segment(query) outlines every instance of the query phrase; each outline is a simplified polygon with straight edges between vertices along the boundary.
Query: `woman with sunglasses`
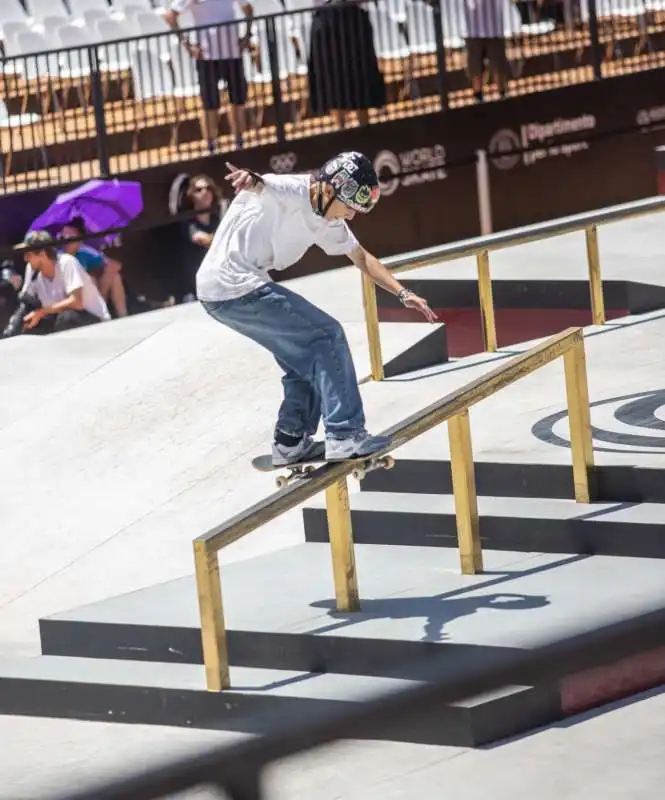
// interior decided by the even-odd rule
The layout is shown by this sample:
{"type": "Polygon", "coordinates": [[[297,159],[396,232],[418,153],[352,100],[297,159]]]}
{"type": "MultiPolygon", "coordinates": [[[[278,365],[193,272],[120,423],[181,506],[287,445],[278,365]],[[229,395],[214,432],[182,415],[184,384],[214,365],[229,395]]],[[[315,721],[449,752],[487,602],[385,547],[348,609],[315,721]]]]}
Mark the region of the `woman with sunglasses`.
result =
{"type": "Polygon", "coordinates": [[[220,188],[208,175],[200,174],[190,179],[184,198],[184,209],[196,211],[196,215],[184,223],[184,267],[183,284],[179,292],[183,302],[189,302],[196,299],[196,273],[211,242],[222,217],[222,193],[220,188]]]}
{"type": "Polygon", "coordinates": [[[379,286],[396,295],[405,306],[419,310],[430,323],[437,319],[425,300],[406,290],[378,260],[361,246],[347,224],[357,213],[369,214],[380,198],[378,178],[369,158],[355,151],[342,153],[327,162],[315,178],[311,173],[283,175],[259,174],[229,165],[228,179],[237,193],[216,232],[197,275],[197,295],[209,316],[271,351],[283,373],[284,396],[275,428],[271,459],[276,467],[323,456],[329,461],[368,456],[386,447],[390,440],[383,436],[372,436],[365,430],[365,416],[352,357],[342,324],[304,298],[270,279],[269,270],[283,270],[296,263],[312,245],[317,245],[329,255],[344,255],[379,286]],[[322,418],[325,431],[325,443],[312,441],[322,418]]]}

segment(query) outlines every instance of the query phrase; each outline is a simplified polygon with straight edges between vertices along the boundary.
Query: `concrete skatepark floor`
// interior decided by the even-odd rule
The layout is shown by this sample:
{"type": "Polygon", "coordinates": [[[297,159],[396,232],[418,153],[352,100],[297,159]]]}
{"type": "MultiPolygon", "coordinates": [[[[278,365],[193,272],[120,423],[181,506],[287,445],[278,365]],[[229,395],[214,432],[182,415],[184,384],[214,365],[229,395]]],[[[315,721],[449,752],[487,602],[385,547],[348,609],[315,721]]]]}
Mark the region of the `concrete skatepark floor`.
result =
{"type": "MultiPolygon", "coordinates": [[[[0,481],[8,526],[0,572],[0,657],[13,658],[38,654],[38,617],[191,573],[191,539],[273,490],[272,476],[256,474],[248,462],[269,442],[280,391],[278,370],[267,355],[213,324],[196,305],[166,310],[44,340],[18,339],[3,343],[0,364],[0,481]],[[34,486],[39,486],[42,511],[34,503],[34,486]]],[[[350,800],[450,795],[462,800],[577,797],[582,799],[656,797],[665,775],[663,695],[655,693],[485,751],[380,742],[345,743],[283,763],[266,777],[274,800],[350,800]]],[[[26,798],[101,777],[107,771],[129,768],[224,740],[221,733],[5,717],[0,718],[0,783],[7,798],[26,798]]],[[[665,312],[656,312],[587,331],[586,344],[593,425],[628,436],[645,433],[640,419],[617,420],[614,398],[644,395],[665,389],[665,372],[660,345],[665,335],[665,312]]],[[[568,463],[569,449],[533,435],[533,425],[558,413],[566,406],[562,366],[554,363],[482,404],[471,414],[475,457],[568,463]]],[[[376,385],[363,384],[370,428],[379,430],[488,370],[526,345],[519,345],[491,356],[482,355],[376,385]]],[[[291,285],[324,306],[344,322],[361,378],[368,372],[359,276],[353,268],[294,281],[291,285]]],[[[614,278],[631,254],[630,278],[663,283],[657,217],[601,229],[601,252],[614,278]]],[[[579,247],[577,274],[584,275],[584,248],[581,234],[497,255],[495,275],[524,268],[549,274],[560,257],[567,266],[579,247]]],[[[221,560],[239,560],[302,542],[302,522],[297,509],[225,551],[221,560]]],[[[647,430],[656,441],[646,450],[627,441],[597,442],[596,463],[661,464],[665,440],[660,429],[647,430]]],[[[442,430],[422,438],[418,452],[446,457],[448,439],[442,430]]],[[[552,431],[565,440],[565,421],[552,421],[552,431]]]]}

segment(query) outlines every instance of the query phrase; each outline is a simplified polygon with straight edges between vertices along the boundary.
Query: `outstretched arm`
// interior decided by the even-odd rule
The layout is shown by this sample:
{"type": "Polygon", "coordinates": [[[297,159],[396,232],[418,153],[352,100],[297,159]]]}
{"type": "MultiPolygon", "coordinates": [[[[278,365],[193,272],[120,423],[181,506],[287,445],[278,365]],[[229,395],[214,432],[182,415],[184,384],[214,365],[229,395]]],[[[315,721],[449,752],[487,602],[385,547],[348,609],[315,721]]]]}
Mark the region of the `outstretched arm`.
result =
{"type": "Polygon", "coordinates": [[[429,322],[435,322],[438,318],[429,306],[426,300],[407,290],[395,279],[390,271],[374,256],[362,247],[358,246],[351,251],[348,255],[353,264],[366,274],[375,283],[387,291],[398,296],[405,307],[417,309],[429,322]]]}

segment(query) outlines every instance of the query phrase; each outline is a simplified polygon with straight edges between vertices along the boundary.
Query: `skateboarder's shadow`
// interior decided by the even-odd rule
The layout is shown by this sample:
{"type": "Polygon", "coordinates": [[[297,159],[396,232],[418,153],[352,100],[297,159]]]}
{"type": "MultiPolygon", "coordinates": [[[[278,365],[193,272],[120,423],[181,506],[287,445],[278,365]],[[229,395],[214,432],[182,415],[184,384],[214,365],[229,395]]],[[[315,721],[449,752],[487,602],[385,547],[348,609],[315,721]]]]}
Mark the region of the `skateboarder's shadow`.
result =
{"type": "Polygon", "coordinates": [[[396,597],[381,599],[362,599],[360,612],[342,612],[335,610],[335,600],[325,600],[312,603],[312,607],[328,609],[330,617],[336,622],[311,631],[312,634],[325,634],[372,619],[409,619],[423,617],[426,621],[421,642],[440,642],[450,638],[445,631],[445,626],[454,620],[488,609],[492,610],[515,611],[537,609],[549,605],[549,599],[543,595],[529,595],[503,592],[462,597],[450,597],[445,595],[422,597],[396,597]]]}

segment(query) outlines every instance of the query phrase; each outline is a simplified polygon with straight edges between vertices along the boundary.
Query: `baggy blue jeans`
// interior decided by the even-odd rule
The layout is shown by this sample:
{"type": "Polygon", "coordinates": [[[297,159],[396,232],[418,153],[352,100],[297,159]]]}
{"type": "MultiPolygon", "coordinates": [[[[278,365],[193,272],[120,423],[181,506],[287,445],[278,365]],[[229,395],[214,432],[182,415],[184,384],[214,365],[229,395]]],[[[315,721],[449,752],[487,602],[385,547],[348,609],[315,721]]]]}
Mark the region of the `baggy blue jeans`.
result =
{"type": "Polygon", "coordinates": [[[278,283],[270,283],[240,298],[220,302],[201,301],[203,308],[217,321],[251,339],[271,352],[284,373],[282,380],[284,395],[275,429],[291,436],[314,435],[322,418],[327,438],[347,438],[364,429],[365,417],[353,360],[345,333],[339,322],[299,295],[278,283]]]}

